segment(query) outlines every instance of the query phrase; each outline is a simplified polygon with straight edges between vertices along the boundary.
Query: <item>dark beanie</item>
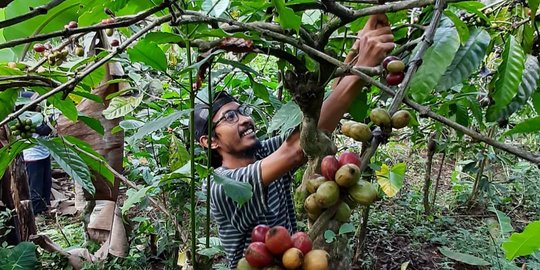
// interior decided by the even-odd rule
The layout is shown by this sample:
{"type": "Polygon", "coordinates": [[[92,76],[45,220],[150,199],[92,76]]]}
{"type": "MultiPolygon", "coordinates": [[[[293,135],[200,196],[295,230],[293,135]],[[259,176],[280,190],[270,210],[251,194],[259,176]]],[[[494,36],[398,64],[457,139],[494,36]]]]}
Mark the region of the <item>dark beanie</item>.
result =
{"type": "MultiPolygon", "coordinates": [[[[204,135],[208,135],[208,126],[209,106],[205,104],[196,104],[195,109],[195,136],[196,142],[204,135]]],[[[212,106],[212,116],[223,106],[228,103],[233,102],[237,102],[239,101],[224,91],[220,91],[215,94],[214,100],[212,106]]]]}

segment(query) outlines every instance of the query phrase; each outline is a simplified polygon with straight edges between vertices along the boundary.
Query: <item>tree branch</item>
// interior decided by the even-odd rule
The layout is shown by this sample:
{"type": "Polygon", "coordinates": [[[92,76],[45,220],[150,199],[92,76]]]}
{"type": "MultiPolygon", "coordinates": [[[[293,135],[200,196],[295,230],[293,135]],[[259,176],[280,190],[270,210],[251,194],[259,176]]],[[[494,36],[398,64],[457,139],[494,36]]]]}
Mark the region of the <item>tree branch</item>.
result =
{"type": "MultiPolygon", "coordinates": [[[[72,29],[67,28],[60,31],[57,31],[45,34],[38,35],[26,38],[16,39],[0,44],[0,49],[13,47],[22,44],[38,41],[46,40],[50,38],[57,37],[68,37],[75,34],[80,33],[86,33],[90,32],[109,28],[126,27],[145,19],[149,16],[155,13],[168,7],[167,0],[161,4],[153,7],[146,11],[138,14],[134,16],[118,17],[114,23],[103,25],[105,24],[100,24],[91,26],[72,29]]],[[[163,17],[166,17],[170,19],[170,14],[163,17]]]]}
{"type": "Polygon", "coordinates": [[[19,76],[0,76],[0,92],[4,91],[7,89],[17,87],[30,87],[34,86],[51,87],[58,87],[61,83],[50,78],[37,75],[21,75],[19,76]]]}
{"type": "Polygon", "coordinates": [[[34,8],[29,12],[25,14],[12,18],[5,20],[0,22],[0,29],[19,23],[30,19],[37,16],[47,14],[49,10],[55,7],[65,1],[66,0],[53,0],[45,5],[39,6],[35,8],[34,8]]]}

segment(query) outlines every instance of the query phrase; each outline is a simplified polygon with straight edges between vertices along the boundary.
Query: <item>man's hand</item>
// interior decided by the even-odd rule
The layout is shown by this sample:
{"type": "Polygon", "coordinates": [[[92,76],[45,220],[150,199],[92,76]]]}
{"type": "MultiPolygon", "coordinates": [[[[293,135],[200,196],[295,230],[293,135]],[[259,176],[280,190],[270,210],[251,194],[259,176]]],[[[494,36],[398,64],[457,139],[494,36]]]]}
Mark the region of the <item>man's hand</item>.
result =
{"type": "Polygon", "coordinates": [[[378,14],[370,16],[363,29],[358,32],[356,40],[352,48],[358,52],[357,56],[353,57],[357,60],[353,65],[367,66],[371,67],[379,65],[391,50],[394,49],[394,37],[392,33],[388,19],[385,14],[378,14]]]}

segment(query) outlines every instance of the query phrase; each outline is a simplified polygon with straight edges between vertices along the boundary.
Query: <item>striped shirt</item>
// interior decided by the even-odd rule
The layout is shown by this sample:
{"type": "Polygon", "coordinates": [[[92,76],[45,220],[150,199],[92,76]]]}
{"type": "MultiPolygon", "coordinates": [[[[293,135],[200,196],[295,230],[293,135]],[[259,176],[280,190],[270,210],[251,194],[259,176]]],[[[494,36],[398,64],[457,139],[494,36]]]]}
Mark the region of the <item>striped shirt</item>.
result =
{"type": "Polygon", "coordinates": [[[237,262],[243,257],[244,251],[251,242],[251,231],[257,224],[265,224],[271,227],[281,225],[288,229],[291,234],[297,231],[296,221],[291,191],[291,183],[293,179],[294,170],[287,173],[272,183],[265,189],[262,183],[261,168],[261,160],[278,149],[291,132],[287,132],[286,136],[277,136],[261,142],[261,146],[255,153],[257,161],[245,167],[234,169],[229,169],[222,167],[215,169],[217,173],[239,181],[251,184],[253,193],[252,198],[240,207],[230,198],[226,196],[222,185],[211,182],[211,213],[218,227],[218,234],[226,254],[229,268],[236,269],[237,262]]]}

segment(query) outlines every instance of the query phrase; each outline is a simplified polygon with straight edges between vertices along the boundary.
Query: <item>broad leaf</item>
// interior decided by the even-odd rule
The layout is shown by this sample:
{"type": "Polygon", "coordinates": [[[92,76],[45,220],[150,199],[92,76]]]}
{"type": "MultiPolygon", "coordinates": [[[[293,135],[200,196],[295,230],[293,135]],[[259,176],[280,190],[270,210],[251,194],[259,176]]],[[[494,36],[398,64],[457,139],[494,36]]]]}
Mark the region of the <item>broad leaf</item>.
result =
{"type": "Polygon", "coordinates": [[[509,104],[505,107],[498,111],[495,117],[497,119],[505,119],[509,118],[512,114],[518,111],[526,104],[528,100],[537,88],[540,77],[540,67],[537,58],[531,55],[527,55],[527,59],[525,63],[525,69],[523,73],[522,80],[518,88],[517,93],[509,104]]]}
{"type": "Polygon", "coordinates": [[[500,211],[493,207],[490,207],[489,210],[494,213],[496,214],[500,228],[500,233],[501,238],[506,237],[506,235],[514,231],[514,230],[511,224],[511,220],[505,213],[500,211]]]}
{"type": "Polygon", "coordinates": [[[409,86],[410,93],[416,101],[421,102],[428,96],[437,84],[443,74],[451,63],[460,45],[459,38],[457,32],[454,28],[438,28],[434,38],[434,43],[425,53],[422,64],[414,75],[409,86]]]}
{"type": "Polygon", "coordinates": [[[521,82],[524,69],[525,57],[523,50],[519,44],[516,41],[514,37],[510,35],[507,39],[505,44],[505,48],[502,55],[502,62],[498,69],[495,84],[495,90],[489,95],[494,99],[495,104],[489,107],[487,112],[486,119],[491,122],[498,120],[496,117],[499,111],[509,104],[514,96],[516,95],[518,87],[521,82]]]}
{"type": "Polygon", "coordinates": [[[345,223],[340,226],[338,234],[340,235],[348,233],[354,232],[355,230],[354,226],[350,223],[345,223]]]}
{"type": "Polygon", "coordinates": [[[140,139],[146,135],[150,134],[155,131],[165,128],[171,125],[175,121],[187,115],[191,112],[191,109],[186,109],[186,110],[175,112],[167,116],[150,121],[146,123],[132,136],[127,140],[132,142],[140,139]]]}
{"type": "Polygon", "coordinates": [[[379,171],[376,171],[377,181],[384,193],[389,197],[394,197],[399,191],[403,186],[403,182],[405,174],[406,169],[406,165],[403,163],[398,163],[390,168],[388,165],[384,164],[381,167],[379,171]]]}
{"type": "Polygon", "coordinates": [[[89,127],[101,135],[104,135],[104,128],[101,124],[100,121],[94,118],[82,115],[79,115],[79,119],[89,127]]]}
{"type": "Polygon", "coordinates": [[[244,64],[237,61],[233,61],[222,58],[220,58],[216,61],[219,63],[230,65],[239,69],[243,71],[247,74],[252,74],[255,76],[259,76],[260,74],[252,68],[244,64]]]}
{"type": "Polygon", "coordinates": [[[244,182],[237,181],[228,177],[214,173],[213,176],[213,181],[217,184],[219,184],[223,186],[226,197],[227,196],[237,203],[240,207],[246,202],[252,198],[253,193],[251,184],[244,182]]]}
{"type": "Polygon", "coordinates": [[[287,7],[284,0],[274,0],[272,1],[276,8],[280,25],[285,29],[294,29],[297,33],[299,30],[300,26],[302,22],[302,18],[300,16],[296,15],[294,11],[290,8],[287,7]]]}
{"type": "Polygon", "coordinates": [[[475,29],[471,32],[470,36],[465,45],[461,46],[457,52],[452,62],[438,83],[437,88],[438,91],[443,91],[448,89],[451,87],[460,83],[466,79],[472,74],[477,71],[486,53],[486,50],[490,42],[490,36],[485,30],[475,29]]]}
{"type": "Polygon", "coordinates": [[[469,265],[478,266],[487,266],[491,265],[490,263],[482,259],[472,255],[463,253],[456,252],[451,250],[447,247],[439,247],[439,251],[445,256],[449,258],[469,265]]]}
{"type": "Polygon", "coordinates": [[[362,123],[367,116],[368,108],[369,108],[367,98],[367,91],[362,91],[355,99],[349,108],[349,113],[353,118],[354,120],[362,123]]]}
{"type": "Polygon", "coordinates": [[[81,185],[85,190],[92,194],[96,193],[95,192],[95,188],[92,183],[89,169],[86,163],[76,153],[72,148],[61,142],[61,138],[55,138],[50,140],[46,140],[41,138],[37,138],[38,142],[49,149],[51,156],[55,159],[58,164],[66,173],[72,177],[74,181],[81,185]]]}
{"type": "Polygon", "coordinates": [[[502,245],[503,250],[505,251],[506,257],[509,261],[519,256],[524,256],[529,255],[540,249],[540,221],[534,221],[526,226],[522,233],[513,233],[502,245]]]}
{"type": "Polygon", "coordinates": [[[470,13],[472,13],[481,18],[485,21],[489,21],[489,20],[485,14],[481,11],[479,10],[485,6],[486,5],[481,2],[475,1],[463,1],[465,2],[452,3],[448,5],[450,5],[466,11],[470,13]]]}
{"type": "MultiPolygon", "coordinates": [[[[531,19],[534,18],[535,18],[536,13],[540,4],[540,0],[528,0],[529,6],[529,7],[531,10],[531,19]]],[[[532,20],[533,22],[535,21],[533,20],[532,20]]]]}
{"type": "Polygon", "coordinates": [[[215,17],[220,17],[223,13],[228,7],[229,3],[229,0],[205,0],[202,4],[202,10],[208,15],[215,17]]]}
{"type": "Polygon", "coordinates": [[[464,44],[469,38],[469,34],[470,36],[469,30],[466,24],[455,14],[451,11],[449,10],[445,10],[444,13],[453,23],[459,35],[461,44],[464,44]]]}
{"type": "Polygon", "coordinates": [[[133,47],[127,50],[127,52],[132,62],[141,62],[157,70],[166,71],[167,67],[167,61],[166,56],[162,49],[155,43],[144,39],[142,39],[133,47]]]}
{"type": "Polygon", "coordinates": [[[143,95],[138,96],[120,97],[114,97],[109,104],[109,105],[102,113],[106,119],[110,120],[113,119],[124,116],[133,111],[137,107],[139,106],[142,101],[143,95]]]}
{"type": "Polygon", "coordinates": [[[275,114],[272,119],[268,128],[268,133],[271,133],[277,130],[279,130],[282,135],[288,130],[295,127],[302,122],[302,113],[298,105],[292,101],[291,101],[281,107],[275,114]]]}
{"type": "Polygon", "coordinates": [[[20,140],[19,140],[9,144],[4,146],[5,147],[0,148],[0,179],[2,178],[5,172],[8,167],[18,154],[22,152],[22,150],[26,149],[33,145],[33,143],[30,143],[26,141],[20,140]]]}
{"type": "Polygon", "coordinates": [[[258,82],[250,75],[247,76],[249,77],[251,84],[251,86],[255,95],[256,96],[267,102],[269,102],[269,94],[267,88],[262,84],[258,82]]]}
{"type": "Polygon", "coordinates": [[[173,132],[170,137],[171,141],[170,140],[169,151],[169,161],[168,163],[170,171],[174,171],[180,168],[186,164],[190,159],[190,155],[185,146],[176,136],[173,132]]]}
{"type": "Polygon", "coordinates": [[[15,89],[9,89],[4,91],[0,91],[0,104],[2,104],[0,107],[0,121],[1,121],[7,117],[14,110],[16,99],[17,101],[18,91],[15,89]]]}
{"type": "Polygon", "coordinates": [[[136,204],[140,203],[141,201],[147,197],[147,194],[150,189],[153,189],[153,186],[146,186],[137,190],[132,188],[129,189],[126,194],[127,198],[124,202],[121,208],[122,214],[124,214],[131,208],[136,204]]]}
{"type": "Polygon", "coordinates": [[[0,266],[1,269],[18,270],[26,270],[35,269],[38,262],[37,260],[36,251],[37,246],[30,242],[22,242],[18,244],[13,248],[9,251],[9,255],[6,257],[7,261],[3,262],[0,266]]]}
{"type": "Polygon", "coordinates": [[[524,121],[518,124],[513,128],[505,133],[504,135],[507,136],[519,133],[532,133],[540,131],[540,115],[539,117],[531,118],[524,121]]]}
{"type": "Polygon", "coordinates": [[[90,168],[92,170],[102,176],[112,184],[114,183],[114,173],[104,164],[107,164],[107,160],[100,154],[94,150],[90,144],[75,137],[70,136],[61,137],[66,140],[72,144],[77,146],[80,150],[78,151],[80,156],[90,168]]]}

